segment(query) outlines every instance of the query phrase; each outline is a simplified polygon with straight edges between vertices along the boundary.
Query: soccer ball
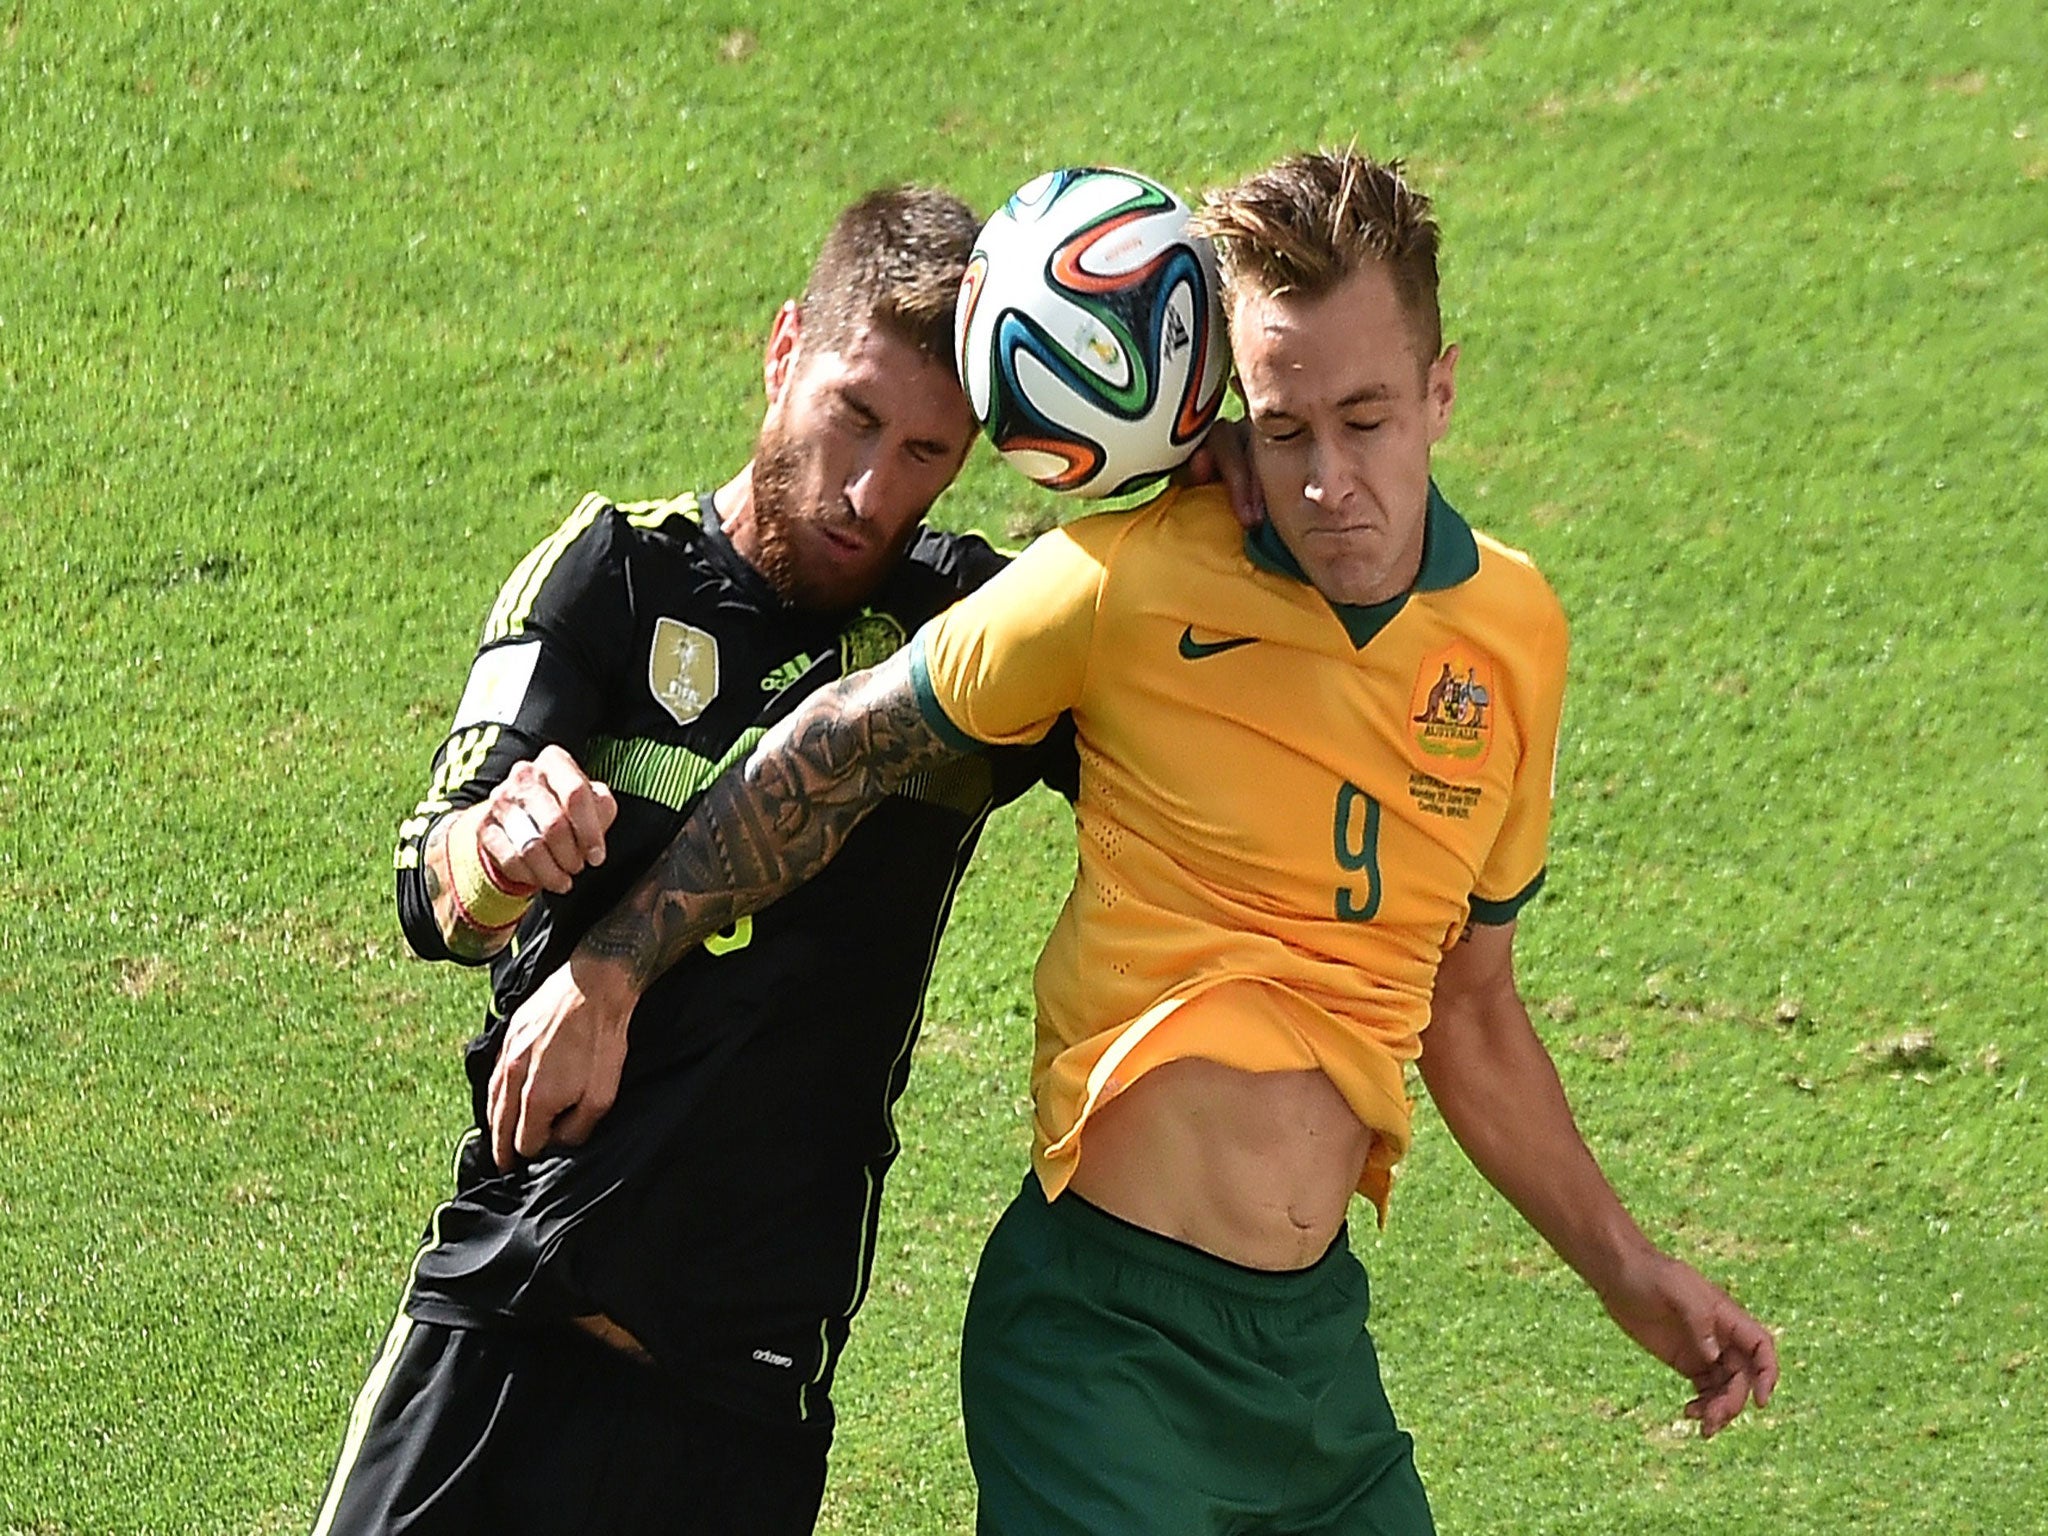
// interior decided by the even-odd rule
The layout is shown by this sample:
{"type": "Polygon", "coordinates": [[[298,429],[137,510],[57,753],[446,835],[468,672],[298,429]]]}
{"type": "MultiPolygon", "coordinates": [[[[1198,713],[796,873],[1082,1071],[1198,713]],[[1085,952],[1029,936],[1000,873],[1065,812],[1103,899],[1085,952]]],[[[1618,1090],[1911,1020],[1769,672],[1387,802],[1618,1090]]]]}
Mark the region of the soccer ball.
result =
{"type": "Polygon", "coordinates": [[[1088,167],[1050,171],[1024,185],[982,228],[968,264],[955,312],[956,359],[974,414],[994,446],[1030,479],[1057,492],[1092,498],[1128,492],[1169,472],[1191,454],[1217,415],[1228,376],[1228,350],[1214,253],[1208,241],[1189,234],[1189,207],[1165,187],[1128,171],[1088,167]]]}

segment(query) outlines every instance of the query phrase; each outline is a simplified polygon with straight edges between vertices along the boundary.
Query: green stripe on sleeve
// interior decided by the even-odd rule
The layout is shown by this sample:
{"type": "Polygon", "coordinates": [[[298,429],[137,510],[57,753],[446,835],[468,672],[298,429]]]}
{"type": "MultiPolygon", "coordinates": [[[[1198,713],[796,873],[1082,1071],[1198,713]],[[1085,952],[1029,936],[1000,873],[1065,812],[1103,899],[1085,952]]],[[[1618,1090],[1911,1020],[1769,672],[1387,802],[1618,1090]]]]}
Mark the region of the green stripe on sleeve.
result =
{"type": "Polygon", "coordinates": [[[1474,895],[1470,902],[1470,921],[1485,926],[1501,926],[1516,920],[1521,909],[1542,890],[1547,876],[1547,864],[1519,893],[1502,900],[1487,900],[1474,895]]]}
{"type": "Polygon", "coordinates": [[[980,751],[987,745],[966,734],[948,716],[939,701],[931,681],[925,647],[925,633],[921,628],[909,644],[911,678],[916,698],[922,714],[940,740],[956,751],[967,752],[980,751]]]}
{"type": "Polygon", "coordinates": [[[503,587],[486,624],[479,648],[522,632],[540,590],[564,552],[611,504],[595,492],[587,494],[568,518],[523,560],[503,587]]]}

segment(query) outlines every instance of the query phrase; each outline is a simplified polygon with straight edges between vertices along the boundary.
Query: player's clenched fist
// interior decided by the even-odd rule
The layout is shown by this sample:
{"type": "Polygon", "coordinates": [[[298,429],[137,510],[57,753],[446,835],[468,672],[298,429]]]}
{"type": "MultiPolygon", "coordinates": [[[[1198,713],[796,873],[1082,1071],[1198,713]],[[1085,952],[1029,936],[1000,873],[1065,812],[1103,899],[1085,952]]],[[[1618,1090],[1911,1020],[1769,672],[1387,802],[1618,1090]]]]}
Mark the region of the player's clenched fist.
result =
{"type": "Polygon", "coordinates": [[[477,837],[486,858],[511,882],[560,894],[569,892],[574,876],[605,861],[605,835],[617,813],[616,801],[606,784],[590,779],[562,747],[550,744],[534,759],[517,763],[482,805],[477,837]]]}

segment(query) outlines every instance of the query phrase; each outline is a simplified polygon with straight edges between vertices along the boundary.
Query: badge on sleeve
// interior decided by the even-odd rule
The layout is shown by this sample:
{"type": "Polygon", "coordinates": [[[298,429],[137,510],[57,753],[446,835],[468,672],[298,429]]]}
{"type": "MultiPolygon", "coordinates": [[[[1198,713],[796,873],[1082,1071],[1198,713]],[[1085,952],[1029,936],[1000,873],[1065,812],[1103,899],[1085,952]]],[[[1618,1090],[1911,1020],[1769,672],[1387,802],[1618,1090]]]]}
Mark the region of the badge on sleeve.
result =
{"type": "Polygon", "coordinates": [[[701,716],[717,696],[719,681],[717,638],[706,631],[666,616],[657,618],[650,650],[648,681],[653,697],[678,725],[689,725],[701,716]]]}
{"type": "Polygon", "coordinates": [[[531,684],[541,649],[539,640],[497,645],[482,652],[474,663],[449,731],[452,735],[476,724],[514,724],[531,684]]]}

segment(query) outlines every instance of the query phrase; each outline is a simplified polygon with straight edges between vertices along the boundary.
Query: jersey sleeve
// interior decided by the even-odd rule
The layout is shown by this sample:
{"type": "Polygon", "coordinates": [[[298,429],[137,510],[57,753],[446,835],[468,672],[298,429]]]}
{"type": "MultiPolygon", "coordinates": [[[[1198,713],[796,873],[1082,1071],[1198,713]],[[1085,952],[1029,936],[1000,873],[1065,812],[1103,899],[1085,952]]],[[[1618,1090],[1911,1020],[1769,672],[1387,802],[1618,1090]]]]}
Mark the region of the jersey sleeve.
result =
{"type": "MultiPolygon", "coordinates": [[[[1064,715],[1035,743],[1003,748],[990,754],[996,780],[995,803],[1005,805],[1041,782],[1071,803],[1078,798],[1079,762],[1072,717],[1064,715]]],[[[952,533],[926,528],[913,548],[912,559],[923,559],[953,584],[953,601],[982,586],[1009,566],[1017,552],[999,550],[978,533],[952,533]]]]}
{"type": "Polygon", "coordinates": [[[1486,925],[1502,925],[1515,920],[1523,906],[1541,890],[1547,873],[1547,844],[1555,787],[1555,772],[1568,648],[1568,633],[1563,611],[1545,587],[1549,607],[1529,649],[1527,678],[1518,694],[1524,745],[1515,773],[1506,817],[1474,886],[1470,904],[1471,921],[1486,925]]]}
{"type": "Polygon", "coordinates": [[[1098,516],[1043,534],[997,576],[924,625],[912,639],[910,659],[914,687],[927,720],[943,736],[962,747],[1036,742],[1044,738],[1062,713],[1078,702],[1086,679],[1112,529],[1098,516]]]}
{"type": "Polygon", "coordinates": [[[605,657],[624,653],[632,623],[620,517],[607,503],[593,496],[521,562],[504,584],[489,616],[447,735],[434,755],[425,792],[398,830],[394,860],[400,925],[410,946],[425,959],[449,958],[427,896],[423,868],[427,835],[442,816],[483,800],[520,760],[535,758],[547,744],[559,744],[580,761],[604,699],[605,657]]]}

